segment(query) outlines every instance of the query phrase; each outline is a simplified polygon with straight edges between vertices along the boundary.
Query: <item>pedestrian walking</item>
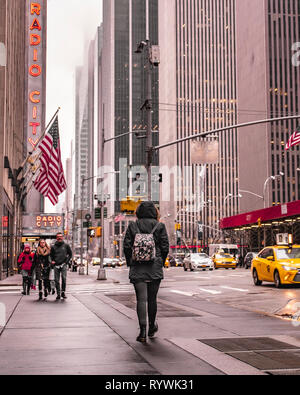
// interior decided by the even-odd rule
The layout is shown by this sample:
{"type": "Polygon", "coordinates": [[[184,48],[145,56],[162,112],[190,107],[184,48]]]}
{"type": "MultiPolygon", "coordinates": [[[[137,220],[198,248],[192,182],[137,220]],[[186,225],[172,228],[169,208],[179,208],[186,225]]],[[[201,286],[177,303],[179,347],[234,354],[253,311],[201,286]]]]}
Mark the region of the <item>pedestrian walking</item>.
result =
{"type": "Polygon", "coordinates": [[[66,290],[66,283],[68,264],[72,256],[72,251],[69,245],[63,241],[63,233],[57,233],[56,238],[56,243],[52,246],[50,254],[52,262],[54,268],[55,282],[56,287],[57,295],[56,299],[59,300],[62,296],[63,300],[67,298],[65,294],[66,290]],[[60,287],[60,277],[62,278],[62,283],[60,287]]]}
{"type": "Polygon", "coordinates": [[[43,300],[43,289],[44,293],[45,300],[51,291],[49,278],[51,262],[50,253],[50,248],[44,239],[40,239],[34,258],[32,269],[32,271],[35,271],[36,280],[38,281],[39,295],[39,300],[43,300]]]}
{"type": "Polygon", "coordinates": [[[152,201],[141,202],[136,211],[137,221],[129,223],[124,240],[124,252],[127,264],[130,268],[129,275],[130,282],[133,283],[136,295],[137,303],[137,314],[140,328],[140,332],[136,340],[142,342],[146,342],[147,326],[147,312],[148,314],[148,337],[152,338],[158,330],[158,325],[156,321],[157,307],[157,295],[163,275],[163,267],[169,252],[169,241],[165,225],[159,221],[159,213],[152,201]]]}
{"type": "Polygon", "coordinates": [[[22,276],[23,284],[22,282],[23,287],[23,291],[22,294],[25,295],[29,295],[30,293],[31,281],[31,272],[34,256],[34,255],[31,251],[30,245],[25,243],[24,247],[24,251],[20,254],[18,261],[19,266],[20,264],[20,268],[22,276]]]}

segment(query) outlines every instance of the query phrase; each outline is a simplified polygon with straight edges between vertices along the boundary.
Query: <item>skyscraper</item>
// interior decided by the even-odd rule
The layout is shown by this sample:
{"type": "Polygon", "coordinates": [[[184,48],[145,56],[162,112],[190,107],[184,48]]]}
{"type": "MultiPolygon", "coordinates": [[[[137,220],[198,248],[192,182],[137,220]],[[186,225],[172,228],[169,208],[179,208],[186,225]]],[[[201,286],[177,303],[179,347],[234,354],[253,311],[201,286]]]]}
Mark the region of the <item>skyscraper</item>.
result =
{"type": "MultiPolygon", "coordinates": [[[[294,48],[300,41],[300,1],[267,0],[261,1],[257,0],[251,1],[246,0],[236,4],[237,12],[237,33],[236,37],[237,57],[237,82],[238,116],[239,123],[258,119],[273,118],[289,115],[295,115],[299,113],[300,82],[300,66],[297,62],[298,57],[294,48]]],[[[272,123],[240,129],[238,133],[239,155],[239,181],[240,189],[249,191],[263,196],[266,207],[300,199],[300,173],[296,170],[300,168],[299,145],[285,152],[285,145],[288,139],[299,123],[299,119],[272,123]],[[284,175],[273,180],[269,177],[279,175],[280,171],[284,175]]],[[[244,192],[241,201],[241,210],[245,212],[263,207],[263,199],[244,192]]]]}
{"type": "MultiPolygon", "coordinates": [[[[145,64],[147,60],[147,53],[138,54],[134,53],[139,43],[146,39],[146,2],[138,0],[114,0],[103,2],[103,47],[101,57],[101,100],[100,105],[102,114],[100,124],[104,125],[105,139],[113,138],[125,133],[132,131],[136,132],[105,144],[105,151],[104,164],[111,167],[105,176],[108,186],[105,192],[110,194],[111,199],[108,206],[109,217],[120,211],[120,200],[130,194],[145,197],[146,193],[143,183],[136,191],[131,188],[131,183],[140,171],[138,166],[144,166],[146,161],[145,148],[145,139],[136,137],[142,137],[146,128],[146,113],[140,110],[146,99],[146,77],[145,64]]],[[[151,44],[158,44],[158,0],[149,0],[149,28],[151,44]]],[[[153,130],[158,130],[158,70],[152,71],[153,121],[153,130]]],[[[111,217],[110,226],[110,235],[119,234],[119,222],[115,228],[111,217]]],[[[153,143],[158,141],[157,133],[153,133],[153,143]]],[[[154,157],[154,165],[158,163],[158,158],[154,157]]]]}
{"type": "MultiPolygon", "coordinates": [[[[236,11],[236,0],[221,1],[211,0],[170,0],[159,2],[159,40],[161,52],[160,77],[160,130],[160,143],[171,141],[191,135],[235,124],[237,120],[236,63],[236,27],[235,23],[236,11]]],[[[211,237],[218,237],[218,221],[227,212],[233,214],[238,210],[238,161],[237,130],[228,130],[206,140],[219,140],[219,163],[205,166],[191,164],[191,153],[190,142],[182,143],[172,148],[165,148],[160,153],[160,165],[174,168],[173,180],[170,185],[172,198],[170,202],[162,202],[163,214],[170,212],[169,233],[174,235],[174,220],[178,220],[182,225],[183,234],[188,243],[196,243],[198,236],[197,222],[204,225],[202,241],[206,241],[211,237]],[[233,194],[231,199],[226,198],[229,193],[233,194]]]]}

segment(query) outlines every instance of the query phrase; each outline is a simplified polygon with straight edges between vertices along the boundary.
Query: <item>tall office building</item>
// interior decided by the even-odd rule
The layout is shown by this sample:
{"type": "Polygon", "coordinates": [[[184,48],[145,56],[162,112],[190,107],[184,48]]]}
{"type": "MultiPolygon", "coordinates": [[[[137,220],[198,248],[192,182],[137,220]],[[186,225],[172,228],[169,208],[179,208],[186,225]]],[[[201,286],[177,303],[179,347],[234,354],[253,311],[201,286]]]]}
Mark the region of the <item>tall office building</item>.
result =
{"type": "Polygon", "coordinates": [[[75,128],[76,132],[75,141],[75,191],[77,203],[76,204],[77,208],[83,207],[85,209],[93,207],[93,181],[91,177],[94,177],[94,121],[93,117],[94,105],[93,61],[94,45],[94,41],[91,41],[86,58],[86,65],[76,68],[76,115],[75,120],[76,124],[75,128]],[[83,189],[81,189],[82,183],[82,179],[84,179],[83,189]],[[85,179],[91,178],[89,181],[85,179]]]}
{"type": "MultiPolygon", "coordinates": [[[[280,117],[299,114],[300,82],[300,72],[299,57],[294,49],[300,41],[300,1],[269,0],[237,1],[236,6],[237,33],[236,37],[237,59],[237,82],[238,116],[239,123],[260,119],[280,117]]],[[[267,207],[300,199],[300,174],[297,170],[300,166],[299,146],[286,151],[285,146],[288,139],[299,123],[298,119],[271,123],[240,129],[238,133],[239,155],[239,183],[240,189],[256,193],[265,199],[260,198],[252,194],[241,192],[243,197],[240,201],[242,212],[252,211],[263,207],[263,199],[267,207]],[[273,180],[269,177],[278,175],[281,171],[284,175],[273,180]]]]}
{"type": "Polygon", "coordinates": [[[13,274],[13,258],[18,252],[20,247],[21,225],[22,214],[20,200],[20,186],[17,181],[22,178],[21,173],[18,180],[16,171],[21,165],[24,159],[24,133],[25,99],[24,89],[26,76],[25,69],[25,47],[24,49],[26,26],[26,4],[17,0],[0,0],[0,45],[1,49],[0,62],[0,183],[0,214],[1,218],[0,231],[0,280],[13,274]]]}
{"type": "MultiPolygon", "coordinates": [[[[202,132],[236,124],[237,120],[236,61],[236,0],[169,0],[159,2],[159,40],[161,55],[159,92],[160,96],[160,144],[202,132]]],[[[199,238],[197,223],[203,224],[201,239],[207,242],[210,237],[218,238],[218,221],[227,213],[234,214],[238,209],[238,151],[236,130],[228,130],[206,140],[216,139],[219,143],[219,159],[217,164],[203,165],[191,164],[191,142],[182,143],[170,148],[165,148],[160,151],[160,165],[174,169],[170,177],[170,200],[162,198],[162,211],[165,216],[169,212],[168,228],[170,235],[174,235],[174,220],[181,222],[183,236],[188,244],[195,244],[199,238]],[[232,198],[227,198],[231,192],[232,198]]],[[[176,244],[176,238],[172,237],[172,242],[176,244]]]]}
{"type": "MultiPolygon", "coordinates": [[[[239,123],[297,114],[299,106],[300,71],[297,50],[300,39],[299,2],[267,0],[246,1],[226,0],[171,0],[159,3],[159,42],[161,50],[160,81],[160,129],[164,131],[160,136],[160,144],[190,135],[239,123]]],[[[191,142],[185,143],[160,151],[160,163],[174,170],[170,176],[171,202],[162,201],[163,213],[172,213],[169,222],[169,232],[174,234],[174,220],[178,220],[182,225],[183,234],[190,243],[198,239],[197,228],[198,221],[204,225],[204,241],[209,240],[209,235],[218,238],[219,219],[233,215],[299,199],[300,172],[299,146],[285,152],[285,145],[289,137],[299,124],[297,120],[256,125],[251,127],[228,130],[213,137],[219,141],[219,164],[203,166],[191,165],[191,142]],[[191,202],[200,201],[200,210],[191,202]]]]}
{"type": "MultiPolygon", "coordinates": [[[[115,225],[113,219],[120,209],[120,200],[128,195],[135,195],[144,198],[147,192],[143,180],[138,188],[130,186],[137,174],[143,172],[138,166],[144,166],[146,161],[145,146],[145,139],[141,137],[146,129],[146,112],[140,110],[146,99],[147,79],[145,67],[147,56],[146,52],[138,54],[134,52],[140,42],[146,40],[146,1],[134,0],[112,0],[103,2],[103,45],[101,57],[100,76],[101,83],[100,124],[104,126],[105,139],[114,138],[122,134],[132,131],[136,131],[137,135],[133,134],[106,143],[104,153],[104,164],[110,168],[104,176],[107,186],[105,192],[109,194],[111,199],[108,205],[108,215],[110,219],[109,235],[113,238],[124,231],[125,223],[120,229],[120,224],[115,225]]],[[[149,32],[151,44],[158,44],[158,0],[149,0],[149,32]]],[[[153,130],[158,131],[158,70],[153,68],[152,73],[153,117],[153,130]]],[[[153,144],[158,143],[158,135],[154,131],[153,136],[153,144]]],[[[158,157],[154,156],[154,165],[158,165],[158,157]]],[[[154,192],[154,199],[158,200],[158,194],[154,192]]],[[[100,135],[100,146],[102,140],[100,135]]]]}

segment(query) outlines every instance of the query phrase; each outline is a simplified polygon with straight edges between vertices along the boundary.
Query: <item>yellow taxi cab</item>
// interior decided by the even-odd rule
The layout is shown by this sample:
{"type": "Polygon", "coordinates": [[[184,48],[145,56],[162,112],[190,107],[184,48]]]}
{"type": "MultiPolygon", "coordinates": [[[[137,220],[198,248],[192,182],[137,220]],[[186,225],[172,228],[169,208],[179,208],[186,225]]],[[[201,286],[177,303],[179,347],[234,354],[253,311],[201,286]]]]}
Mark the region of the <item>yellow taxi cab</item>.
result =
{"type": "Polygon", "coordinates": [[[234,256],[221,250],[220,250],[213,254],[212,259],[214,266],[215,269],[223,268],[230,269],[228,268],[236,269],[237,261],[234,256]]]}
{"type": "Polygon", "coordinates": [[[273,282],[278,289],[281,285],[294,284],[300,284],[300,245],[276,245],[274,246],[266,247],[253,259],[251,268],[254,284],[258,286],[262,284],[263,281],[269,282],[273,282]]]}
{"type": "Polygon", "coordinates": [[[166,259],[164,266],[165,268],[169,268],[170,266],[170,262],[169,255],[166,259]]]}

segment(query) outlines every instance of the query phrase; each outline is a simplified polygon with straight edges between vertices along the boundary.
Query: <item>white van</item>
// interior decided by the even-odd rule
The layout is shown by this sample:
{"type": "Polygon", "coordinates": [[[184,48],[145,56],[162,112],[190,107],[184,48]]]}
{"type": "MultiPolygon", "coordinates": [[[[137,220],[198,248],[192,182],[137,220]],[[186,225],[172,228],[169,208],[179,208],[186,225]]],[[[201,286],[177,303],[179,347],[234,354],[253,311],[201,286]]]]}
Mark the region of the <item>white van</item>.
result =
{"type": "Polygon", "coordinates": [[[209,255],[210,257],[215,253],[220,250],[225,253],[228,253],[235,256],[238,254],[239,254],[239,249],[237,245],[233,244],[210,244],[209,247],[209,255]]]}

